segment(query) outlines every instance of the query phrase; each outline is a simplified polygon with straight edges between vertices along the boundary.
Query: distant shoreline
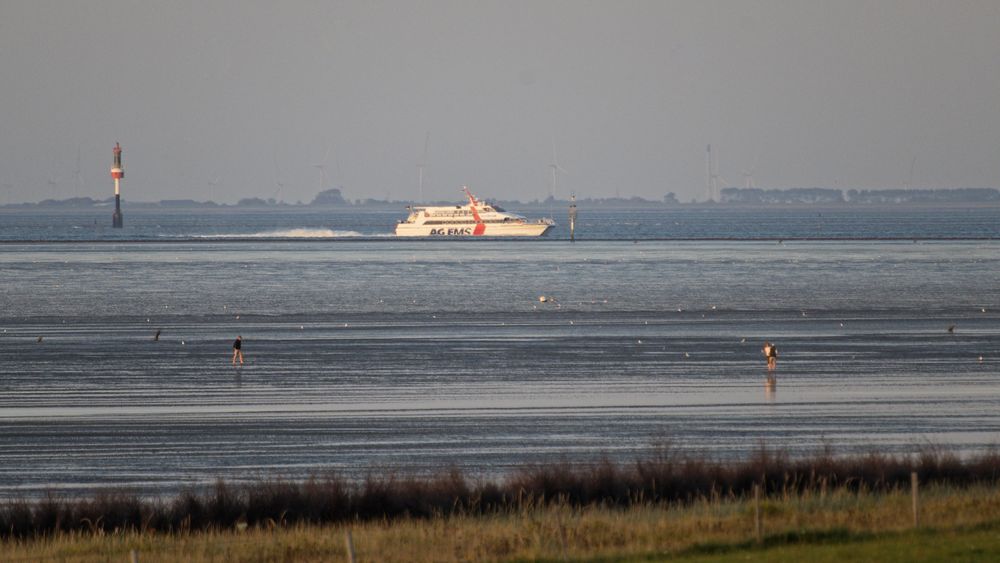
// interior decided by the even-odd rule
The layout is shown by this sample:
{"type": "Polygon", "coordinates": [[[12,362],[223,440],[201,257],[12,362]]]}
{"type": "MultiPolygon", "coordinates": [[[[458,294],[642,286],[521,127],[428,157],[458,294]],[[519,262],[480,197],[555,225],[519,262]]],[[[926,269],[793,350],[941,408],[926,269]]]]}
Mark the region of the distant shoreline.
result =
{"type": "MultiPolygon", "coordinates": [[[[673,192],[666,193],[661,199],[652,200],[637,196],[596,198],[588,197],[565,199],[550,198],[525,202],[485,197],[484,201],[519,210],[549,210],[568,207],[573,204],[582,209],[739,209],[774,208],[791,209],[899,207],[930,208],[1000,207],[1000,190],[992,188],[886,189],[793,188],[771,189],[730,187],[722,189],[717,202],[712,199],[682,203],[673,192]]],[[[397,210],[417,206],[455,206],[462,198],[420,202],[409,200],[344,198],[341,187],[319,191],[310,203],[290,203],[272,198],[245,197],[232,204],[221,204],[210,200],[168,199],[156,202],[124,200],[130,209],[184,210],[203,209],[217,210],[284,211],[306,209],[397,210]]],[[[115,203],[115,198],[95,199],[88,196],[59,199],[47,199],[31,203],[8,204],[0,208],[17,210],[32,209],[110,209],[115,203]]]]}
{"type": "MultiPolygon", "coordinates": [[[[888,210],[969,209],[1000,208],[1000,201],[976,202],[960,202],[842,203],[707,203],[703,202],[670,204],[652,201],[633,203],[603,203],[577,200],[577,209],[639,211],[691,210],[751,210],[760,209],[849,211],[861,209],[868,210],[888,210]]],[[[228,213],[274,213],[332,211],[403,211],[408,206],[448,206],[456,202],[383,202],[335,205],[293,204],[280,204],[260,206],[248,206],[202,202],[180,205],[157,202],[129,202],[125,200],[122,207],[136,211],[180,212],[205,211],[228,213]]],[[[106,204],[75,205],[71,204],[21,203],[17,204],[0,205],[0,213],[82,211],[111,212],[114,208],[106,204]]],[[[501,206],[519,210],[542,211],[568,208],[571,202],[567,200],[556,200],[552,202],[519,202],[497,201],[501,206]]]]}

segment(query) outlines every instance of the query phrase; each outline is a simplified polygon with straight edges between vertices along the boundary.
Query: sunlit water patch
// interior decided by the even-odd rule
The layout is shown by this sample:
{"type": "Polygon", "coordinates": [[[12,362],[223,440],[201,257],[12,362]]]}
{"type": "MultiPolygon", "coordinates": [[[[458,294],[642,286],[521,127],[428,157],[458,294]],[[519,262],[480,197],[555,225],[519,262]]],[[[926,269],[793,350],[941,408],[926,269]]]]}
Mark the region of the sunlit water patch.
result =
{"type": "Polygon", "coordinates": [[[0,246],[0,473],[0,494],[7,496],[122,486],[158,494],[223,478],[301,477],[333,470],[357,478],[374,469],[428,472],[452,465],[478,476],[498,476],[522,464],[553,461],[631,460],[667,443],[686,451],[721,457],[743,457],[762,444],[803,455],[830,446],[841,452],[912,452],[933,443],[963,452],[984,451],[1000,442],[1000,265],[1000,242],[711,242],[446,243],[300,241],[295,243],[218,241],[197,243],[35,244],[0,246]],[[767,389],[760,348],[764,339],[778,343],[777,386],[767,389]],[[230,343],[242,334],[247,364],[231,366],[230,343]]]}

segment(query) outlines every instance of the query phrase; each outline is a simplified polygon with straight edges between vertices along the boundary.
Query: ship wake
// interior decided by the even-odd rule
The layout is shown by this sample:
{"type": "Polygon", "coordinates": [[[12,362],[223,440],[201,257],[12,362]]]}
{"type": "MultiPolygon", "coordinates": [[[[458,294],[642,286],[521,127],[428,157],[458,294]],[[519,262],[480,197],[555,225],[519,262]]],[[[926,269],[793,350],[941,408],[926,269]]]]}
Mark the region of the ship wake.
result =
{"type": "Polygon", "coordinates": [[[197,235],[196,238],[224,239],[264,239],[287,238],[301,238],[305,239],[318,238],[331,238],[362,237],[367,236],[359,232],[351,230],[340,230],[309,228],[295,228],[291,229],[274,230],[251,233],[219,234],[211,234],[197,235]]]}

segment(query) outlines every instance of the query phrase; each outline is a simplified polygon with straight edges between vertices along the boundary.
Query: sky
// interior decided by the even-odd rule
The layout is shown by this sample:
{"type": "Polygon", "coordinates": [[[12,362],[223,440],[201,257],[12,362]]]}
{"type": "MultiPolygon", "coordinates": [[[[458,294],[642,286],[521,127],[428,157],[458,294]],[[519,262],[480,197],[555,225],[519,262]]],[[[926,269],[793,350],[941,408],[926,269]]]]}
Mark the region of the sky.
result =
{"type": "Polygon", "coordinates": [[[1000,187],[1000,3],[994,0],[662,1],[425,1],[89,0],[3,0],[0,9],[0,203],[83,196],[105,198],[113,193],[109,170],[115,141],[124,146],[125,200],[271,198],[309,202],[321,188],[340,187],[347,198],[418,199],[418,165],[424,163],[424,199],[459,199],[465,184],[482,198],[541,200],[549,195],[553,158],[560,166],[555,196],[660,198],[672,191],[683,201],[706,198],[706,144],[712,144],[725,185],[744,186],[749,173],[757,187],[913,188],[1000,187]]]}

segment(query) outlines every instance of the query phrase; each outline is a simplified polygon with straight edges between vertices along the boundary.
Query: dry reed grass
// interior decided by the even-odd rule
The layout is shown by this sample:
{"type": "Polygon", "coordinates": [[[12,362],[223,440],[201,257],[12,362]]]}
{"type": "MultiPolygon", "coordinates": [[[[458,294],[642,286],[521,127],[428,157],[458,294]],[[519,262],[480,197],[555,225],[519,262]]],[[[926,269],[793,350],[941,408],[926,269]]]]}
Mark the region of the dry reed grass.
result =
{"type": "MultiPolygon", "coordinates": [[[[415,517],[350,523],[359,561],[450,561],[577,560],[595,558],[652,558],[720,551],[748,545],[753,535],[753,508],[750,500],[715,497],[685,503],[636,505],[627,509],[605,506],[574,507],[566,502],[545,503],[483,515],[458,515],[427,518],[415,517]]],[[[0,544],[0,560],[127,561],[131,550],[136,550],[142,561],[346,561],[345,525],[275,524],[264,526],[164,533],[134,530],[105,533],[99,527],[22,540],[10,539],[0,544]]],[[[908,491],[873,493],[841,487],[821,492],[779,493],[765,499],[763,505],[767,544],[780,545],[815,542],[851,542],[881,534],[898,533],[911,527],[908,491]]],[[[989,485],[964,488],[933,486],[923,492],[923,520],[928,527],[943,529],[989,525],[1000,526],[1000,490],[989,485]]]]}
{"type": "Polygon", "coordinates": [[[623,466],[605,460],[591,465],[554,464],[520,469],[501,482],[472,482],[455,470],[430,478],[372,475],[357,484],[333,475],[300,482],[274,480],[236,486],[219,481],[209,492],[186,491],[172,499],[149,500],[125,491],[106,492],[87,499],[60,498],[52,494],[37,502],[11,501],[0,506],[0,538],[27,538],[69,533],[159,532],[180,533],[196,530],[228,530],[236,526],[266,529],[304,524],[313,525],[471,516],[506,516],[542,510],[552,506],[569,509],[692,506],[745,499],[755,483],[761,483],[767,496],[784,500],[822,498],[834,491],[845,493],[889,493],[909,487],[910,471],[917,471],[923,484],[959,487],[995,484],[1000,473],[1000,454],[993,452],[965,459],[933,448],[914,456],[869,455],[854,457],[836,457],[827,452],[810,458],[792,459],[783,452],[761,448],[754,456],[742,462],[730,463],[679,454],[665,447],[656,456],[623,466]]]}

